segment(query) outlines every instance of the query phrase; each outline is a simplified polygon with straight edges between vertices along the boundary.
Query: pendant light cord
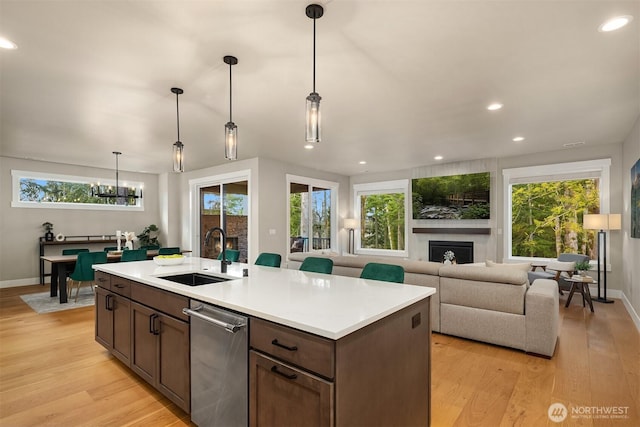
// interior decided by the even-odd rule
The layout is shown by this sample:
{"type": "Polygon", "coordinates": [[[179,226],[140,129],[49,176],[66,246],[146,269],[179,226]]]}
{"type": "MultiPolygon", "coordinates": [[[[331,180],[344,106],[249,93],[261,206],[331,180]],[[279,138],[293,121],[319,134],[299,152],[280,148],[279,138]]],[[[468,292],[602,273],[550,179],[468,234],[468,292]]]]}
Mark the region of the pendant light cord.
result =
{"type": "Polygon", "coordinates": [[[233,122],[232,117],[232,63],[229,63],[229,87],[230,97],[229,102],[230,108],[229,106],[230,117],[229,121],[232,122],[233,122]]]}
{"type": "Polygon", "coordinates": [[[176,91],[176,102],[177,120],[177,141],[180,141],[180,135],[179,116],[179,103],[178,99],[179,95],[176,91]]]}
{"type": "Polygon", "coordinates": [[[313,93],[317,92],[316,91],[315,83],[316,79],[316,19],[314,16],[313,23],[313,93]]]}

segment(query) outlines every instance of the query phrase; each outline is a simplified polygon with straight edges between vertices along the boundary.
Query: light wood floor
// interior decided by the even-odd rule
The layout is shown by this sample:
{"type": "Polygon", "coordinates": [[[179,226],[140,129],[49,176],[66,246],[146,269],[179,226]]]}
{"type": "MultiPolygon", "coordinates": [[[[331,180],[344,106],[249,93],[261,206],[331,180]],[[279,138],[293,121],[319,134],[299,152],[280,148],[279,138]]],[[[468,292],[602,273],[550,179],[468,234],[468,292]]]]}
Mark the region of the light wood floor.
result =
{"type": "MultiPolygon", "coordinates": [[[[594,315],[580,306],[577,299],[567,310],[563,307],[566,295],[561,298],[561,330],[555,357],[549,360],[527,355],[522,352],[437,334],[432,335],[432,426],[528,426],[559,425],[550,421],[546,413],[551,403],[561,402],[570,410],[577,408],[584,412],[587,407],[626,407],[626,419],[600,419],[585,415],[580,418],[568,417],[562,426],[640,426],[640,336],[620,301],[610,305],[596,304],[594,315]]],[[[37,285],[0,290],[0,426],[173,426],[190,425],[189,417],[108,354],[94,339],[94,308],[89,307],[48,314],[37,315],[18,296],[22,294],[43,291],[43,287],[37,285]]]]}

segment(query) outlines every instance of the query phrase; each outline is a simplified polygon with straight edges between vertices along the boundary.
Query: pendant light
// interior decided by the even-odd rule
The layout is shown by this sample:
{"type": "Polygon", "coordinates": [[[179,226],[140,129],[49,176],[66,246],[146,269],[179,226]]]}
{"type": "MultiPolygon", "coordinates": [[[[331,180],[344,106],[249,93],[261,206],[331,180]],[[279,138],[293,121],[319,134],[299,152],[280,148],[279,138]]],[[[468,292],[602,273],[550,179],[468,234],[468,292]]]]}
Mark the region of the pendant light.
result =
{"type": "Polygon", "coordinates": [[[177,141],[173,145],[173,172],[184,172],[184,144],[180,140],[179,112],[179,103],[178,99],[179,95],[184,93],[183,89],[174,87],[170,89],[172,93],[176,94],[176,105],[177,127],[177,141]]]}
{"type": "Polygon", "coordinates": [[[129,187],[119,187],[119,177],[118,156],[122,154],[120,151],[113,151],[112,154],[114,154],[116,158],[115,181],[115,192],[110,185],[91,184],[91,196],[103,198],[109,200],[114,200],[116,205],[136,205],[136,199],[142,199],[142,188],[140,188],[140,192],[138,195],[136,187],[127,188],[129,187]]]}
{"type": "Polygon", "coordinates": [[[223,61],[229,65],[229,121],[225,125],[225,158],[229,160],[237,160],[237,127],[232,120],[232,66],[238,63],[238,59],[233,56],[224,56],[223,61]]]}
{"type": "Polygon", "coordinates": [[[315,86],[316,66],[315,68],[316,58],[316,20],[323,16],[323,6],[316,4],[311,4],[306,7],[306,15],[313,20],[313,90],[306,99],[306,141],[316,143],[321,141],[321,124],[320,103],[321,97],[316,91],[315,86]]]}

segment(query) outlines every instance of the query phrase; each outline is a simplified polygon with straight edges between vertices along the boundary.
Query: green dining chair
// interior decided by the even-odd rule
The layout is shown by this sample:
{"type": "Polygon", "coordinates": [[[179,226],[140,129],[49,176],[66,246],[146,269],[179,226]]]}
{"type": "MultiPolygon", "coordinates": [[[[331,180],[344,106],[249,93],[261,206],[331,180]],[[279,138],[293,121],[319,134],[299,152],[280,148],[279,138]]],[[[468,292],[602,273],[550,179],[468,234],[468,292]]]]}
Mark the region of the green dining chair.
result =
{"type": "Polygon", "coordinates": [[[333,260],[328,258],[310,257],[305,258],[300,267],[299,270],[303,271],[320,273],[331,274],[333,267],[333,260]]]}
{"type": "Polygon", "coordinates": [[[147,249],[135,249],[133,250],[127,250],[123,252],[120,260],[121,262],[142,261],[147,260],[147,249]]]}
{"type": "Polygon", "coordinates": [[[404,283],[404,270],[403,266],[378,263],[367,263],[361,273],[360,278],[377,280],[391,282],[400,283],[404,283]]]}
{"type": "MultiPolygon", "coordinates": [[[[226,252],[226,257],[227,261],[236,262],[238,262],[240,254],[239,250],[228,249],[224,252],[226,252]]],[[[222,251],[218,256],[217,260],[222,260],[222,251]]]]}
{"type": "Polygon", "coordinates": [[[93,291],[94,271],[91,265],[98,264],[103,264],[107,262],[107,253],[103,251],[101,252],[79,252],[74,271],[69,276],[70,286],[66,287],[69,298],[72,292],[72,286],[75,285],[76,289],[75,302],[77,302],[80,286],[84,283],[88,283],[93,291]]]}
{"type": "Polygon", "coordinates": [[[89,249],[84,248],[82,249],[63,249],[62,254],[63,255],[76,255],[83,252],[89,252],[89,249]]]}
{"type": "Polygon", "coordinates": [[[181,250],[180,247],[164,247],[158,249],[158,254],[160,255],[164,255],[181,254],[181,250]]]}
{"type": "Polygon", "coordinates": [[[158,250],[161,248],[157,245],[144,245],[146,246],[141,246],[140,249],[151,250],[158,250]]]}
{"type": "Polygon", "coordinates": [[[106,252],[112,251],[116,251],[118,250],[117,246],[112,246],[114,247],[104,247],[103,251],[106,252]]]}
{"type": "Polygon", "coordinates": [[[254,264],[256,265],[274,267],[281,267],[281,255],[272,253],[260,253],[254,264]]]}

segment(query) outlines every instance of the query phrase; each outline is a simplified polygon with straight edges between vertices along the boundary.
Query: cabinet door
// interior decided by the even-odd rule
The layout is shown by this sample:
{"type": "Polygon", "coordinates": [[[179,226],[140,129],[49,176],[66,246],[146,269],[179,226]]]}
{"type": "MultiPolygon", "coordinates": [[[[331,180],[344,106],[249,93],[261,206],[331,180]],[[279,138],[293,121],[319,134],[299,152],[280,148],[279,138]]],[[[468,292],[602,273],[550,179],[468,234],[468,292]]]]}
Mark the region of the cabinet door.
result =
{"type": "Polygon", "coordinates": [[[109,292],[100,287],[95,287],[95,311],[96,315],[95,332],[95,340],[110,351],[113,347],[113,313],[107,304],[110,303],[108,295],[110,294],[109,292]]]}
{"type": "Polygon", "coordinates": [[[319,426],[334,426],[334,412],[333,408],[334,396],[334,384],[284,364],[252,350],[250,354],[250,425],[256,427],[295,425],[302,425],[306,427],[319,426]]]}
{"type": "Polygon", "coordinates": [[[113,295],[112,311],[113,315],[113,348],[112,353],[119,359],[128,366],[130,366],[131,342],[131,303],[129,299],[117,295],[113,295]]]}
{"type": "Polygon", "coordinates": [[[158,315],[152,310],[135,302],[131,302],[132,344],[131,365],[131,369],[155,387],[157,371],[157,336],[154,334],[158,327],[158,315]]]}
{"type": "Polygon", "coordinates": [[[158,367],[157,388],[166,396],[189,414],[190,408],[190,369],[189,324],[161,314],[159,318],[158,353],[158,367]]]}

